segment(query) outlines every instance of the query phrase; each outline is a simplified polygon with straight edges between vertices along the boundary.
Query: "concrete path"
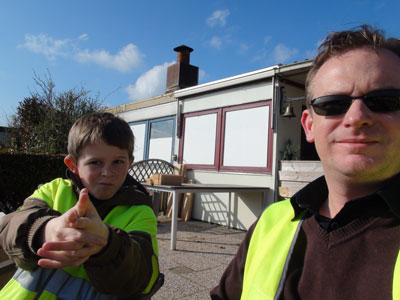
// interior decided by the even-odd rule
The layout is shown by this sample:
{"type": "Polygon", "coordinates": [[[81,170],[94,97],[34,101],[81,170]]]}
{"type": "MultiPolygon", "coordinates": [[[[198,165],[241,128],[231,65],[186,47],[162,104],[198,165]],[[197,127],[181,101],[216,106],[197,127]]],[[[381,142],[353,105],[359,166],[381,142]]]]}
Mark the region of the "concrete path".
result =
{"type": "Polygon", "coordinates": [[[209,293],[210,289],[216,286],[224,270],[234,256],[246,232],[240,230],[232,229],[217,225],[198,221],[191,221],[187,222],[178,222],[178,228],[176,250],[170,250],[170,223],[158,223],[158,234],[159,260],[161,272],[165,274],[165,282],[163,286],[151,300],[173,300],[177,299],[194,300],[199,300],[210,299],[209,293]]]}

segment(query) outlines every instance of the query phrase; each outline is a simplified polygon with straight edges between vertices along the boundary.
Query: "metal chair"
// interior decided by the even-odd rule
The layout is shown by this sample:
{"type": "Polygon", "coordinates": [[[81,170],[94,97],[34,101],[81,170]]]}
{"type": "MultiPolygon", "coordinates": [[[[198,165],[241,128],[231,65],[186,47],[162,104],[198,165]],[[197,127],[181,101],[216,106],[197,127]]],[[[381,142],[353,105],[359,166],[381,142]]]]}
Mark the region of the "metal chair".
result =
{"type": "MultiPolygon", "coordinates": [[[[129,174],[135,179],[139,182],[144,183],[146,178],[150,178],[152,174],[175,174],[175,167],[170,163],[164,160],[160,159],[148,159],[146,160],[139,161],[133,164],[129,170],[129,174]]],[[[158,216],[160,209],[161,202],[165,204],[167,199],[167,193],[163,192],[152,192],[152,207],[155,215],[158,216]]]]}
{"type": "Polygon", "coordinates": [[[133,177],[140,182],[145,182],[145,178],[150,178],[152,174],[174,174],[175,168],[172,164],[164,160],[160,159],[149,159],[145,160],[139,161],[133,164],[129,170],[129,174],[133,177]]]}

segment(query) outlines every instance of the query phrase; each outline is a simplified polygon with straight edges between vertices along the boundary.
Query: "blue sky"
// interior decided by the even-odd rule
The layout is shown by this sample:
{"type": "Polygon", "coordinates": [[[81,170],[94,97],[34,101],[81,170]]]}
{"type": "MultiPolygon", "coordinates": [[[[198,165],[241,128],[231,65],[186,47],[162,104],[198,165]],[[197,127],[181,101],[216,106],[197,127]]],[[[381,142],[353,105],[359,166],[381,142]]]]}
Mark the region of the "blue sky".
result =
{"type": "Polygon", "coordinates": [[[33,79],[34,73],[43,78],[49,70],[59,92],[82,87],[91,91],[93,96],[99,93],[99,99],[109,106],[117,105],[161,94],[165,91],[166,67],[176,60],[175,47],[184,44],[192,47],[191,64],[200,67],[200,84],[274,65],[280,63],[284,64],[311,58],[323,37],[331,31],[351,28],[366,23],[376,26],[384,30],[388,36],[400,37],[400,0],[275,1],[225,1],[221,0],[207,1],[154,0],[138,1],[73,0],[65,1],[47,0],[39,1],[5,1],[0,1],[0,125],[6,125],[8,117],[15,113],[18,103],[36,89],[33,79]]]}

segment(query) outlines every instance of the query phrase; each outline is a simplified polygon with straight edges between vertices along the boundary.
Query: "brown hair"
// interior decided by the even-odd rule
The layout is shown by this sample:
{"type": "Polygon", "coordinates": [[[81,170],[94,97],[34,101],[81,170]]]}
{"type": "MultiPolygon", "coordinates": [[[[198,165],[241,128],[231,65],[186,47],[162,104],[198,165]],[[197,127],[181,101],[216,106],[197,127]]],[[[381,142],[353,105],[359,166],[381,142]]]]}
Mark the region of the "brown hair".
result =
{"type": "Polygon", "coordinates": [[[78,161],[79,153],[88,143],[92,144],[94,143],[103,142],[109,145],[118,147],[121,149],[125,149],[128,151],[129,159],[131,159],[133,155],[134,141],[134,137],[131,129],[127,122],[120,118],[110,113],[104,112],[96,112],[81,117],[74,123],[69,132],[68,141],[68,153],[75,162],[78,161]]]}
{"type": "Polygon", "coordinates": [[[330,58],[344,53],[350,50],[367,47],[378,52],[379,50],[384,49],[391,51],[400,57],[400,40],[392,38],[386,39],[383,31],[376,29],[369,25],[363,25],[355,29],[343,31],[333,32],[328,35],[319,47],[317,55],[314,60],[312,67],[309,72],[306,79],[307,103],[307,107],[312,97],[312,82],[316,74],[322,65],[330,58]]]}

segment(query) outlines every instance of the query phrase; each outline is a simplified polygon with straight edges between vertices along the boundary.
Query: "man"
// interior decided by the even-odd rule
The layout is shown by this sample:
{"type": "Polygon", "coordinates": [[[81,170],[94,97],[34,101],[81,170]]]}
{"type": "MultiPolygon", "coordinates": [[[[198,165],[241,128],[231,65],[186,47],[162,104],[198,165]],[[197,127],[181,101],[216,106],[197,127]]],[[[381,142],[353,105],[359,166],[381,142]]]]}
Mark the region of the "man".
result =
{"type": "Polygon", "coordinates": [[[310,300],[367,299],[400,299],[400,108],[400,40],[386,39],[379,31],[365,25],[358,29],[332,33],[324,41],[309,73],[306,84],[308,108],[303,112],[301,122],[306,134],[307,141],[314,142],[324,168],[324,176],[311,183],[297,193],[289,200],[281,201],[270,206],[248,232],[236,255],[224,273],[218,286],[211,291],[211,299],[283,299],[287,300],[304,299],[310,300]]]}

